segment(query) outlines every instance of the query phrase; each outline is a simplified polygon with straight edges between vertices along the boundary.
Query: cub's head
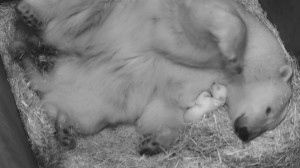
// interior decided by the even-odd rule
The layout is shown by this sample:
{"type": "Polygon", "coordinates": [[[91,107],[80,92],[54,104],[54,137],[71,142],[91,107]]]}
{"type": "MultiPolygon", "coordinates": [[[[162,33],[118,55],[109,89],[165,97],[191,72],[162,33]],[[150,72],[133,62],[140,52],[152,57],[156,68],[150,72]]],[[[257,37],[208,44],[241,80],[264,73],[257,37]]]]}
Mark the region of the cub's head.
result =
{"type": "Polygon", "coordinates": [[[286,107],[292,95],[292,91],[291,86],[289,81],[292,75],[292,69],[289,65],[285,65],[279,69],[279,74],[280,74],[278,78],[255,81],[248,83],[241,83],[229,85],[228,88],[229,93],[227,102],[229,110],[229,116],[233,122],[234,130],[237,135],[241,140],[245,142],[249,142],[263,133],[263,132],[274,129],[276,127],[282,122],[285,117],[287,113],[286,107]]]}

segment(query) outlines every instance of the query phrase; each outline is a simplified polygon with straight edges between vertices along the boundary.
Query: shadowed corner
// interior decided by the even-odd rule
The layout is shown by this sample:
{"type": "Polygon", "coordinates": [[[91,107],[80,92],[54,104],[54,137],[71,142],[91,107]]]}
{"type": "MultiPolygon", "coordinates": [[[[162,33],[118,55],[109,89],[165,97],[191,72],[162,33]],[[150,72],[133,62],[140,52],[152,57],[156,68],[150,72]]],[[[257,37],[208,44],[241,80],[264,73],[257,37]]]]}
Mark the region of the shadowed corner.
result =
{"type": "Polygon", "coordinates": [[[0,143],[1,148],[0,153],[0,167],[3,168],[37,168],[37,162],[31,150],[25,130],[17,109],[15,101],[13,95],[10,91],[11,89],[7,81],[7,77],[5,71],[3,67],[2,57],[1,56],[0,63],[0,93],[1,91],[0,98],[0,124],[1,122],[0,130],[0,134],[1,138],[0,143]]]}

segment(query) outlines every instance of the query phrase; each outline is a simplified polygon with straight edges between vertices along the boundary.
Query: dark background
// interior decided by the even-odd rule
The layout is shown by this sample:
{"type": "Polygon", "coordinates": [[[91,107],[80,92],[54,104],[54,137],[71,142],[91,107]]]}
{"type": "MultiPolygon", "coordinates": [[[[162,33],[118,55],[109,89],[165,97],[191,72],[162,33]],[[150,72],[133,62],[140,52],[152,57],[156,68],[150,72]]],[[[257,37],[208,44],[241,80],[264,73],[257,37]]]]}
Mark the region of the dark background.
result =
{"type": "Polygon", "coordinates": [[[297,58],[298,62],[300,61],[300,0],[259,0],[260,3],[263,9],[267,12],[267,16],[270,21],[275,25],[279,32],[280,36],[284,43],[286,48],[291,54],[297,58]]]}

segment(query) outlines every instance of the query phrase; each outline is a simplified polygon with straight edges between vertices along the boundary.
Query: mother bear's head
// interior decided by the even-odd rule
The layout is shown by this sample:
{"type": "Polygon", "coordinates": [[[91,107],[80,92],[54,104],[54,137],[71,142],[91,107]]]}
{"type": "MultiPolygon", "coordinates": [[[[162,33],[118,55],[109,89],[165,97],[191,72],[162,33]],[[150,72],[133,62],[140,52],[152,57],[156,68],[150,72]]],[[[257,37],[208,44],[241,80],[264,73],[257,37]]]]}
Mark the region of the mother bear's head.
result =
{"type": "MultiPolygon", "coordinates": [[[[285,110],[291,96],[292,92],[286,80],[288,78],[281,77],[283,78],[255,82],[246,84],[242,86],[231,86],[234,88],[228,98],[229,114],[230,117],[233,122],[234,130],[240,139],[245,142],[248,142],[257,137],[264,132],[273,129],[280,124],[287,114],[287,110],[285,110]]],[[[281,75],[291,75],[285,73],[281,75]]]]}
{"type": "Polygon", "coordinates": [[[270,30],[265,27],[262,22],[257,22],[255,18],[251,18],[241,12],[240,13],[246,22],[248,30],[248,39],[245,52],[244,68],[242,74],[233,78],[228,85],[228,94],[227,103],[230,117],[233,122],[234,131],[243,142],[248,142],[262,134],[264,132],[273,129],[281,123],[287,114],[286,108],[292,95],[291,82],[293,71],[292,67],[287,62],[285,54],[279,41],[270,30]]]}

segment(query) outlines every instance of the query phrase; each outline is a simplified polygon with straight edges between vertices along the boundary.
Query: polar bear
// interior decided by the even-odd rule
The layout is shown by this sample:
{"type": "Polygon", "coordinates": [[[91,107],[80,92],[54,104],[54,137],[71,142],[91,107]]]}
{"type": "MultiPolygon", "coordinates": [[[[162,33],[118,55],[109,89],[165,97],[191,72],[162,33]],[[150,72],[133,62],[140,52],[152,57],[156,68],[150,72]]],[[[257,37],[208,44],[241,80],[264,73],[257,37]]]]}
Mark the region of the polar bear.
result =
{"type": "Polygon", "coordinates": [[[88,135],[94,134],[107,127],[125,123],[136,124],[144,138],[139,149],[139,154],[152,155],[161,152],[172,145],[185,124],[185,114],[201,93],[207,91],[213,83],[220,83],[226,85],[227,92],[226,103],[229,109],[229,114],[238,137],[245,142],[250,141],[266,131],[275,128],[286,116],[285,108],[291,96],[291,90],[290,79],[292,75],[292,68],[286,62],[283,50],[278,41],[263,23],[245,10],[243,6],[232,0],[142,0],[102,1],[92,0],[88,1],[72,0],[23,0],[16,8],[30,25],[37,22],[43,32],[41,37],[45,42],[63,51],[51,72],[45,75],[41,74],[28,59],[25,60],[27,74],[34,89],[42,93],[41,101],[50,118],[57,124],[58,138],[64,145],[73,147],[75,143],[71,137],[75,134],[88,135]]]}
{"type": "Polygon", "coordinates": [[[224,85],[216,83],[213,83],[210,89],[210,91],[204,91],[199,95],[195,101],[195,104],[188,108],[186,112],[184,114],[184,118],[186,122],[197,122],[202,119],[204,115],[208,113],[216,110],[220,107],[224,105],[225,105],[227,94],[227,89],[224,85]]]}

